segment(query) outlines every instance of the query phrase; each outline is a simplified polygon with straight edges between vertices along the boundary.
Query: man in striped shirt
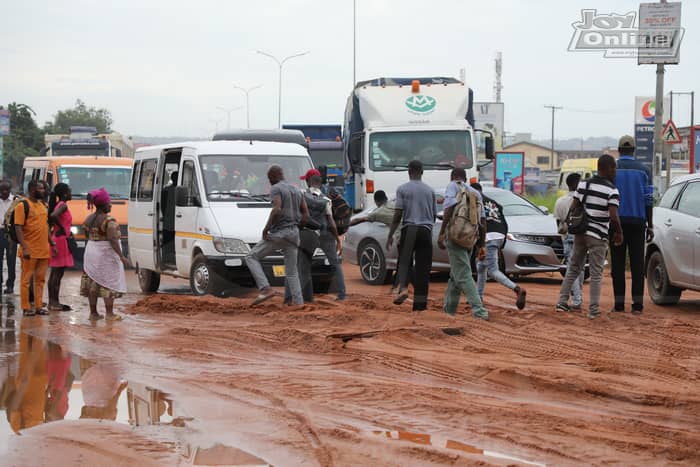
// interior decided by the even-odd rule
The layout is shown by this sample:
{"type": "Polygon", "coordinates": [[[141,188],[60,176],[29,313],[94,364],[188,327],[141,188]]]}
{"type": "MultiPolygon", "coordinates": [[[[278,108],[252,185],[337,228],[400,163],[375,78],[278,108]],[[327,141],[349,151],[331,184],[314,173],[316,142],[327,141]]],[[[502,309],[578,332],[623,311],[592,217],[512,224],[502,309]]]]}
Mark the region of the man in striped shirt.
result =
{"type": "Polygon", "coordinates": [[[588,217],[588,222],[585,234],[579,234],[575,235],[573,251],[561,289],[556,311],[570,311],[568,301],[573,284],[578,277],[584,266],[587,253],[590,272],[590,288],[589,319],[594,319],[600,314],[599,307],[603,269],[607,254],[608,244],[608,239],[612,223],[612,245],[617,246],[623,243],[622,231],[618,214],[619,200],[619,193],[614,184],[616,173],[616,163],[613,157],[607,154],[598,158],[598,174],[587,181],[580,182],[572,204],[572,208],[583,204],[588,217]]]}

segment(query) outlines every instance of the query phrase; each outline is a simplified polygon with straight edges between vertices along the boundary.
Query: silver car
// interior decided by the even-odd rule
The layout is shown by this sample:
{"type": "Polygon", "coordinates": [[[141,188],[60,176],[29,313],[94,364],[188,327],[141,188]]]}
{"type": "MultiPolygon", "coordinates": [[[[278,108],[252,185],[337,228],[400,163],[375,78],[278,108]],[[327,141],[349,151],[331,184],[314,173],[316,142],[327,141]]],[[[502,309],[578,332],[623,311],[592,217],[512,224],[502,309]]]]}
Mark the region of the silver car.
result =
{"type": "MultiPolygon", "coordinates": [[[[484,194],[503,206],[503,211],[509,226],[509,233],[499,261],[501,270],[510,275],[517,276],[545,272],[559,272],[564,274],[566,269],[562,239],[557,232],[556,220],[544,210],[534,205],[527,200],[509,191],[496,188],[484,188],[484,194]]],[[[385,247],[389,227],[379,222],[365,222],[350,228],[346,235],[343,250],[343,256],[348,262],[359,265],[363,279],[369,284],[380,285],[390,280],[392,273],[397,267],[397,251],[395,245],[388,252],[385,247]]],[[[449,271],[450,267],[447,251],[437,248],[437,239],[441,224],[440,218],[433,230],[433,262],[432,269],[436,271],[449,271]]],[[[438,201],[441,205],[442,197],[438,191],[438,201]]],[[[371,209],[357,215],[365,216],[371,209]]]]}
{"type": "Polygon", "coordinates": [[[683,289],[700,290],[700,173],[676,178],[671,186],[667,189],[653,213],[654,225],[654,239],[647,245],[646,260],[646,275],[649,294],[653,302],[660,305],[670,305],[678,303],[683,289]]]}

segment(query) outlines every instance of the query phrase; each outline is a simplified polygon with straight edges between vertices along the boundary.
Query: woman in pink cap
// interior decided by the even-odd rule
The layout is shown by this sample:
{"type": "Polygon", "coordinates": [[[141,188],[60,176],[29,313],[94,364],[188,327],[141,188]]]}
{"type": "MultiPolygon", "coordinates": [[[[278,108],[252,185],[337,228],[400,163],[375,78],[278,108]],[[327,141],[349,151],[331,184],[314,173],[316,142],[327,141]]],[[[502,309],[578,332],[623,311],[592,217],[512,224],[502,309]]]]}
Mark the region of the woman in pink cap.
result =
{"type": "Polygon", "coordinates": [[[105,304],[107,320],[121,320],[121,316],[114,314],[113,310],[114,300],[122,296],[127,291],[124,267],[129,265],[129,261],[121,252],[120,231],[119,225],[115,219],[109,215],[112,206],[110,196],[104,188],[88,192],[88,208],[95,207],[95,212],[86,218],[84,226],[88,242],[85,249],[84,260],[84,272],[81,283],[81,295],[88,297],[90,309],[90,319],[96,320],[103,318],[97,311],[97,300],[101,297],[105,304]]]}

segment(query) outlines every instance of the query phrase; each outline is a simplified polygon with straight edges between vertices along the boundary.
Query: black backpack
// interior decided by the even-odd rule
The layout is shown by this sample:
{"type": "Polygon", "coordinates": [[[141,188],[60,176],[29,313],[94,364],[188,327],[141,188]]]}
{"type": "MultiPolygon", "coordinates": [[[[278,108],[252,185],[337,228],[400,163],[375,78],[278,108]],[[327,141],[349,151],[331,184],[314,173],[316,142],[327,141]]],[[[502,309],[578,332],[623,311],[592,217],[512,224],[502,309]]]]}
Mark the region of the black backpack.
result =
{"type": "Polygon", "coordinates": [[[22,198],[16,198],[10,206],[6,215],[4,219],[3,226],[6,237],[11,241],[17,243],[17,238],[15,226],[15,209],[18,204],[22,203],[24,207],[25,219],[29,216],[29,204],[26,199],[22,198]]]}
{"type": "Polygon", "coordinates": [[[349,204],[339,193],[336,192],[331,194],[332,210],[333,218],[339,235],[342,235],[348,231],[352,214],[352,210],[349,204]]]}

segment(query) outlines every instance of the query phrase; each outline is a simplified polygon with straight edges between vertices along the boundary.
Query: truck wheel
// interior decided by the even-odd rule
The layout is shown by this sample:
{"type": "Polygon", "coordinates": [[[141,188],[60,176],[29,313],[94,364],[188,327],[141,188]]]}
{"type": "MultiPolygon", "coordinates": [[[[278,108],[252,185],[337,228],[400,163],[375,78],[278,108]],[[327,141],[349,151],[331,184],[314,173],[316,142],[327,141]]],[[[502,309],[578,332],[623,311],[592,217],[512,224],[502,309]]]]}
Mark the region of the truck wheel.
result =
{"type": "Polygon", "coordinates": [[[197,296],[201,296],[209,294],[216,295],[219,289],[218,285],[220,281],[218,279],[217,275],[203,254],[197,254],[194,259],[190,271],[190,284],[193,294],[197,296]]]}
{"type": "Polygon", "coordinates": [[[157,291],[159,287],[160,283],[160,274],[148,269],[143,269],[139,268],[137,274],[139,282],[140,287],[143,293],[153,293],[157,291]]]}
{"type": "Polygon", "coordinates": [[[369,240],[363,244],[359,251],[358,258],[358,262],[363,280],[371,285],[384,285],[387,275],[386,260],[381,246],[375,241],[369,240]]]}
{"type": "Polygon", "coordinates": [[[662,255],[659,251],[655,251],[650,257],[647,266],[646,276],[647,278],[647,287],[651,298],[654,303],[658,305],[674,305],[679,302],[682,290],[670,284],[668,275],[662,255]]]}

